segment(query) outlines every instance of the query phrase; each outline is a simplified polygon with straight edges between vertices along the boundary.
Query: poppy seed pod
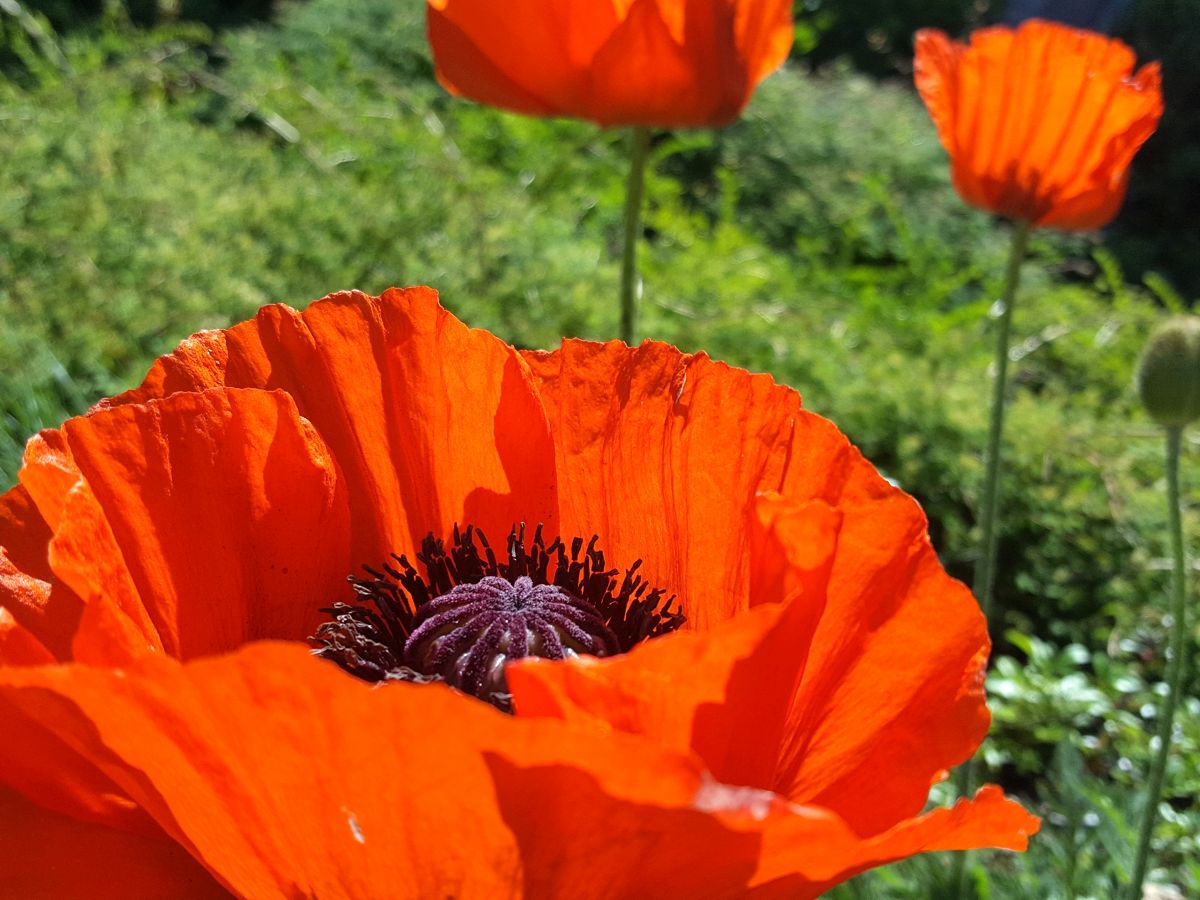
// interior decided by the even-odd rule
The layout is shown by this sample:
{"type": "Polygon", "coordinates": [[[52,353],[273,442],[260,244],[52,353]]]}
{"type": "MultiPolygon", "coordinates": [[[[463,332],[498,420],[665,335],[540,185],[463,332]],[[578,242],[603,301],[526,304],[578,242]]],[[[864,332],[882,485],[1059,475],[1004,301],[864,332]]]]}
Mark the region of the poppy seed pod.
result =
{"type": "Polygon", "coordinates": [[[1200,417],[1200,317],[1180,316],[1165,321],[1152,335],[1139,361],[1136,376],[1136,386],[1140,400],[1151,417],[1164,427],[1183,427],[1200,417]]]}

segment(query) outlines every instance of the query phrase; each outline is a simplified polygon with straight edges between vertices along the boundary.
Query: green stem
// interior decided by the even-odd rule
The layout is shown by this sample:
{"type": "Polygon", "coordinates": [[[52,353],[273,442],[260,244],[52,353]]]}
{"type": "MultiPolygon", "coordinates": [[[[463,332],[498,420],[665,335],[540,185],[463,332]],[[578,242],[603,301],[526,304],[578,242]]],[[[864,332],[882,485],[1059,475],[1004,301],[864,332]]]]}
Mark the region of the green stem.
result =
{"type": "Polygon", "coordinates": [[[620,291],[620,338],[628,344],[634,343],[636,315],[636,284],[637,280],[636,259],[637,242],[640,235],[645,169],[650,147],[650,131],[643,127],[634,127],[630,137],[631,155],[626,194],[624,222],[624,237],[620,291]]]}
{"type": "Polygon", "coordinates": [[[991,402],[988,438],[986,453],[983,503],[981,509],[982,557],[975,571],[973,588],[990,628],[994,604],[994,590],[999,534],[998,523],[999,515],[1001,456],[1011,325],[1020,275],[1020,268],[1027,247],[1030,230],[1029,223],[1019,222],[1014,227],[1001,302],[1002,307],[996,335],[995,362],[996,371],[991,402]]]}
{"type": "Polygon", "coordinates": [[[1159,806],[1172,739],[1174,717],[1184,680],[1186,645],[1186,586],[1185,559],[1180,505],[1179,466],[1182,431],[1181,427],[1168,427],[1166,431],[1166,465],[1169,525],[1173,558],[1172,587],[1172,613],[1173,621],[1167,674],[1168,692],[1160,712],[1158,727],[1158,748],[1152,764],[1141,823],[1129,896],[1140,900],[1149,858],[1151,840],[1159,806]]]}
{"type": "MultiPolygon", "coordinates": [[[[1020,278],[1020,267],[1025,255],[1031,230],[1028,222],[1018,221],[1013,228],[1001,302],[1001,312],[997,328],[994,360],[995,372],[990,409],[989,428],[985,456],[984,490],[980,512],[982,539],[981,558],[975,570],[973,589],[990,629],[994,603],[993,599],[999,534],[998,521],[1000,490],[1001,455],[1012,317],[1020,278]]],[[[970,759],[956,772],[956,784],[960,797],[969,798],[974,786],[975,762],[970,759]]],[[[956,896],[961,897],[965,895],[967,853],[961,853],[956,860],[952,882],[956,887],[956,896]]]]}

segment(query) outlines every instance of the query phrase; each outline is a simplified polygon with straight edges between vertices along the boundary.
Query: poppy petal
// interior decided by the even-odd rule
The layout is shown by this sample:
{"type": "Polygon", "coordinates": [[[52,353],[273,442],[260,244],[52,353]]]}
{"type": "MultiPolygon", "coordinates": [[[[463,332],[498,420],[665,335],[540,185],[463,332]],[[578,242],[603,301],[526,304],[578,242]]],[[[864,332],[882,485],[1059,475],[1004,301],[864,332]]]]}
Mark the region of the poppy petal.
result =
{"type": "Polygon", "coordinates": [[[516,0],[503,4],[465,0],[431,0],[427,6],[427,27],[439,80],[453,93],[466,95],[477,101],[518,112],[539,115],[567,114],[579,107],[586,84],[586,70],[596,52],[618,25],[617,11],[611,2],[597,3],[592,0],[558,0],[550,5],[543,0],[516,0]]]}
{"type": "MultiPolygon", "coordinates": [[[[0,605],[0,665],[42,665],[54,663],[55,657],[36,636],[18,622],[6,607],[0,605]]],[[[22,573],[6,572],[7,560],[0,555],[0,594],[13,594],[11,578],[28,578],[22,573]]]]}
{"type": "Polygon", "coordinates": [[[824,845],[812,843],[813,824],[800,815],[778,819],[765,832],[758,870],[752,880],[752,897],[814,897],[861,872],[924,852],[986,848],[1025,851],[1030,836],[1038,831],[1041,821],[1023,810],[1019,804],[1005,798],[999,788],[990,785],[981,789],[972,801],[959,801],[954,807],[936,810],[902,822],[882,834],[866,839],[837,835],[831,827],[817,828],[817,837],[824,845]],[[806,856],[806,863],[797,876],[799,855],[806,856]]]}
{"type": "Polygon", "coordinates": [[[749,600],[751,607],[763,603],[785,602],[800,593],[813,610],[814,624],[824,607],[824,595],[835,559],[843,516],[841,512],[822,501],[794,502],[774,492],[765,492],[759,495],[752,531],[752,569],[749,600]]]}
{"type": "Polygon", "coordinates": [[[506,673],[518,716],[548,716],[581,723],[600,721],[619,730],[649,736],[655,744],[683,753],[694,751],[719,782],[769,789],[772,785],[790,706],[806,661],[806,643],[811,638],[814,613],[801,599],[786,605],[763,605],[735,619],[713,633],[683,632],[665,636],[612,659],[583,658],[566,662],[527,661],[507,667],[506,673]]]}
{"type": "MultiPolygon", "coordinates": [[[[113,663],[114,636],[132,652],[158,648],[183,658],[228,650],[247,640],[265,637],[304,639],[321,619],[320,608],[340,595],[352,565],[347,546],[349,515],[334,465],[318,436],[298,416],[290,398],[280,393],[218,389],[179,394],[164,400],[110,407],[67,422],[63,429],[64,446],[54,452],[57,460],[67,456],[79,479],[57,505],[65,510],[51,544],[51,565],[60,579],[97,608],[84,613],[83,620],[104,631],[76,645],[78,657],[113,663]]],[[[33,447],[23,472],[41,484],[42,457],[33,447]]],[[[56,505],[44,495],[38,501],[43,509],[56,505]]]]}
{"type": "Polygon", "coordinates": [[[48,559],[48,546],[52,533],[26,488],[19,484],[0,496],[0,548],[13,566],[34,578],[46,582],[52,580],[48,559]]]}
{"type": "Polygon", "coordinates": [[[40,658],[41,651],[32,648],[34,643],[57,659],[69,659],[71,639],[77,628],[82,610],[82,601],[63,585],[56,583],[49,564],[49,545],[52,533],[24,485],[18,485],[0,496],[0,607],[5,607],[9,622],[4,628],[6,648],[0,653],[0,660],[14,665],[40,658]]]}
{"type": "MultiPolygon", "coordinates": [[[[612,810],[624,801],[689,809],[701,775],[689,758],[669,756],[644,743],[574,732],[553,721],[519,721],[440,686],[393,685],[376,691],[294,645],[259,643],[225,656],[183,664],[161,657],[147,657],[125,672],[78,666],[0,669],[0,703],[40,721],[53,720],[55,731],[83,751],[234,893],[246,896],[491,895],[515,890],[524,871],[516,834],[547,833],[547,821],[576,813],[573,801],[584,795],[612,810]],[[512,787],[503,784],[506,767],[537,767],[536,810],[515,809],[512,787]],[[504,813],[490,798],[498,793],[511,799],[504,813]],[[370,740],[361,739],[364,722],[370,722],[370,740]],[[556,792],[568,783],[577,789],[562,796],[556,792]]],[[[624,865],[626,878],[637,875],[617,829],[609,865],[624,865]]],[[[560,847],[560,857],[585,862],[601,836],[591,834],[587,845],[560,847]]],[[[66,777],[70,770],[50,764],[43,777],[66,777]]],[[[622,827],[636,835],[637,821],[625,814],[622,827]]],[[[745,877],[754,857],[748,850],[740,871],[745,877]]],[[[687,847],[675,826],[674,844],[687,847]]]]}
{"type": "Polygon", "coordinates": [[[649,343],[637,349],[568,342],[555,354],[528,354],[558,440],[561,514],[571,533],[601,533],[614,560],[646,559],[648,579],[685,597],[689,626],[705,632],[750,603],[749,533],[713,533],[711,522],[746,522],[749,513],[734,500],[769,487],[797,504],[816,499],[838,508],[854,524],[848,540],[845,525],[831,572],[829,594],[839,602],[823,613],[818,633],[821,663],[809,665],[786,734],[777,786],[792,799],[831,807],[865,833],[877,832],[920,809],[934,774],[968,757],[983,737],[988,721],[979,678],[988,644],[982,618],[969,592],[944,574],[928,542],[925,518],[912,500],[888,484],[829,422],[798,409],[798,397],[765,379],[712,377],[713,364],[649,343]],[[901,676],[909,690],[879,689],[901,676]],[[703,408],[708,415],[689,417],[690,408],[703,408]],[[753,401],[761,390],[762,413],[753,401]],[[878,787],[862,792],[863,781],[878,787]]]}
{"type": "MultiPolygon", "coordinates": [[[[590,72],[590,91],[584,115],[602,125],[635,124],[668,127],[705,123],[711,118],[714,98],[706,93],[694,65],[694,60],[686,44],[675,33],[658,0],[634,0],[623,20],[596,54],[590,72]]],[[[722,60],[709,58],[712,65],[719,65],[722,60]]]]}
{"type": "Polygon", "coordinates": [[[134,403],[166,393],[218,385],[285,390],[294,400],[301,415],[315,426],[342,471],[354,516],[351,523],[354,566],[384,560],[390,552],[414,553],[428,532],[445,538],[455,523],[471,522],[493,536],[506,534],[515,521],[543,522],[551,534],[557,531],[553,444],[527,368],[515,350],[486,332],[467,328],[439,305],[436,293],[426,287],[387,291],[377,299],[355,292],[332,295],[300,313],[280,305],[263,308],[255,319],[224,332],[185,342],[176,352],[159,361],[141,388],[108,402],[112,405],[134,403]]]}
{"type": "Polygon", "coordinates": [[[767,2],[746,2],[737,3],[736,14],[736,32],[739,54],[747,65],[747,83],[752,88],[757,85],[769,74],[782,65],[787,58],[794,40],[795,28],[793,17],[793,5],[791,0],[771,0],[767,2]]]}
{"type": "Polygon", "coordinates": [[[428,30],[439,80],[449,91],[503,108],[534,115],[568,115],[589,119],[603,125],[633,125],[669,127],[723,126],[737,117],[756,85],[786,59],[794,34],[789,0],[520,0],[502,5],[484,0],[427,0],[428,30]]]}
{"type": "Polygon", "coordinates": [[[1049,22],[1029,20],[1014,29],[995,27],[974,31],[969,46],[952,42],[941,32],[923,29],[916,37],[915,81],[951,159],[954,184],[965,199],[976,206],[1037,225],[1086,230],[1104,226],[1121,207],[1131,159],[1155,129],[1163,111],[1158,64],[1147,65],[1134,75],[1134,53],[1119,40],[1049,22]]]}
{"type": "MultiPolygon", "coordinates": [[[[393,685],[373,690],[295,645],[258,643],[228,655],[183,664],[160,656],[143,658],[124,672],[83,666],[0,669],[0,707],[19,713],[12,736],[24,744],[27,721],[48,722],[234,894],[258,896],[488,896],[521,892],[589,898],[639,896],[649,876],[685,896],[743,897],[747,882],[787,884],[795,897],[816,895],[803,886],[836,880],[894,854],[987,841],[1006,847],[1020,842],[1013,816],[981,822],[957,810],[902,825],[887,835],[864,842],[829,811],[791,806],[767,792],[721,785],[690,760],[631,737],[575,729],[553,721],[515,719],[440,686],[393,685]],[[370,740],[362,740],[363,722],[370,722],[370,740]]],[[[72,771],[50,758],[39,776],[47,780],[69,777],[72,771]]],[[[781,608],[764,606],[752,616],[777,616],[781,608]]]]}
{"type": "Polygon", "coordinates": [[[15,897],[86,897],[98,900],[135,900],[139,898],[168,897],[186,900],[229,896],[182,848],[163,837],[149,837],[82,822],[35,805],[9,789],[0,787],[0,868],[4,873],[4,895],[15,897]]]}
{"type": "Polygon", "coordinates": [[[555,353],[526,353],[555,437],[561,534],[599,535],[607,557],[622,567],[642,558],[646,580],[682,597],[689,628],[704,631],[749,606],[751,571],[750,537],[757,491],[778,489],[789,464],[792,432],[800,412],[799,396],[766,376],[749,374],[709,360],[705,355],[686,356],[668,345],[648,342],[635,349],[616,342],[602,344],[568,340],[555,353]]]}
{"type": "Polygon", "coordinates": [[[967,589],[944,573],[929,542],[926,519],[915,501],[885,481],[829,421],[803,412],[796,417],[789,464],[773,504],[777,507],[822,501],[840,512],[841,524],[820,617],[781,752],[775,788],[793,801],[831,808],[862,834],[877,833],[920,810],[935,774],[967,758],[983,738],[989,721],[981,685],[989,642],[982,615],[967,589]]]}

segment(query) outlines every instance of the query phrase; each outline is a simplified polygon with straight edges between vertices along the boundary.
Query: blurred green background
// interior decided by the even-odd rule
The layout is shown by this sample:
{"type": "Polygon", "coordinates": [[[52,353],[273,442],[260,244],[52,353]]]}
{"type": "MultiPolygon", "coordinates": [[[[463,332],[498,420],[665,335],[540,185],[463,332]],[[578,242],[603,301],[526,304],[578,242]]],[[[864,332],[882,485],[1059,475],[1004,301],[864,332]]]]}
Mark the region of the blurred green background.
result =
{"type": "MultiPolygon", "coordinates": [[[[301,305],[330,290],[428,282],[458,316],[522,346],[554,346],[561,335],[613,336],[626,138],[579,122],[522,119],[449,98],[434,83],[417,0],[312,0],[299,4],[190,2],[0,2],[0,489],[14,482],[27,436],[137,382],[151,360],[189,333],[242,320],[268,301],[301,305]]],[[[1007,251],[1004,227],[963,206],[950,187],[944,152],[907,80],[911,31],[930,23],[961,31],[998,15],[981,3],[809,2],[798,6],[796,58],[762,86],[743,120],[723,132],[656,133],[642,256],[645,291],[643,333],[774,375],[802,391],[809,407],[834,419],[882,470],[923,502],[944,564],[967,581],[973,568],[991,342],[987,320],[1007,251]]],[[[1190,205],[1200,193],[1200,3],[1137,0],[1118,27],[1146,57],[1165,60],[1168,116],[1135,165],[1129,204],[1105,236],[1036,235],[1018,307],[998,601],[1008,611],[990,685],[996,723],[984,753],[991,774],[1047,819],[1029,855],[976,855],[972,881],[981,897],[1109,897],[1129,872],[1135,794],[1143,781],[1164,658],[1165,528],[1160,435],[1137,410],[1129,385],[1135,357],[1155,320],[1200,296],[1200,229],[1190,205]]],[[[1170,768],[1154,877],[1193,897],[1200,893],[1200,706],[1195,675],[1178,725],[1182,751],[1170,768]]],[[[864,876],[835,892],[844,897],[948,896],[949,860],[933,856],[864,876]]],[[[1198,485],[1196,435],[1188,436],[1184,479],[1198,485]]],[[[1194,490],[1185,519],[1195,527],[1194,490]]]]}

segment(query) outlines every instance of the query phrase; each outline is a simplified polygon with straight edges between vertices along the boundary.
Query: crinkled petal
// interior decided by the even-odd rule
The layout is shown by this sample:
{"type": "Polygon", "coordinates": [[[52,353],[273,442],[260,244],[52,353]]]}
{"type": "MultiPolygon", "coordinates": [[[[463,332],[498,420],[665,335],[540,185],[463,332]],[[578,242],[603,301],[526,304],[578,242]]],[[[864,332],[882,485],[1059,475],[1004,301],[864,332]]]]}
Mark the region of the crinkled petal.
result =
{"type": "Polygon", "coordinates": [[[711,633],[682,632],[663,637],[610,660],[587,658],[561,663],[532,660],[509,666],[507,676],[518,716],[551,716],[575,722],[602,722],[619,730],[648,736],[657,744],[680,752],[695,751],[719,782],[769,788],[773,783],[788,713],[806,658],[806,641],[811,639],[813,615],[801,599],[789,604],[758,607],[711,633]]]}
{"type": "Polygon", "coordinates": [[[29,493],[23,486],[19,484],[0,496],[0,549],[16,568],[39,580],[49,581],[51,577],[48,559],[48,547],[51,531],[29,493]]]}
{"type": "MultiPolygon", "coordinates": [[[[0,604],[21,627],[20,632],[36,641],[57,659],[69,658],[71,640],[77,628],[82,611],[82,601],[65,586],[55,584],[49,561],[49,545],[52,533],[29,492],[23,485],[18,485],[0,496],[0,604]]],[[[9,636],[15,635],[17,630],[9,628],[9,636]]],[[[10,646],[8,653],[17,652],[10,646]]]]}
{"type": "Polygon", "coordinates": [[[622,567],[643,558],[645,579],[681,597],[690,628],[704,631],[749,606],[752,574],[750,543],[757,491],[779,489],[792,452],[792,433],[801,414],[799,395],[762,375],[752,375],[709,360],[705,355],[686,356],[668,345],[646,342],[640,348],[567,340],[558,352],[526,354],[554,434],[561,529],[567,535],[600,535],[607,558],[622,567]]]}
{"type": "MultiPolygon", "coordinates": [[[[254,896],[488,896],[518,894],[531,865],[521,847],[553,834],[560,867],[590,865],[598,881],[581,887],[580,897],[607,892],[606,868],[635,880],[638,849],[646,843],[675,852],[662,868],[683,870],[691,854],[681,837],[683,824],[706,824],[690,807],[701,778],[694,763],[621,738],[600,741],[551,721],[521,722],[440,686],[393,685],[375,690],[293,645],[255,644],[233,654],[184,665],[161,657],[148,657],[126,673],[80,666],[0,670],[0,704],[39,720],[52,719],[56,731],[138,801],[165,832],[194,855],[234,894],[254,896]],[[602,836],[578,826],[607,811],[613,813],[607,856],[594,852],[602,836]],[[628,806],[637,803],[658,814],[660,822],[648,830],[628,806]],[[552,828],[556,820],[576,822],[573,843],[552,828]],[[530,786],[511,773],[532,768],[540,773],[530,786]],[[682,809],[684,822],[670,815],[682,809]]],[[[711,862],[731,889],[749,877],[758,840],[751,838],[737,861],[711,862]]],[[[45,777],[69,777],[61,766],[50,765],[45,777]]],[[[714,847],[723,830],[707,825],[714,847]]]]}
{"type": "MultiPolygon", "coordinates": [[[[293,645],[259,643],[227,655],[184,664],[161,656],[147,657],[123,671],[75,665],[0,669],[0,703],[18,741],[25,741],[27,722],[52,723],[55,734],[154,818],[147,839],[163,832],[185,849],[233,894],[265,897],[573,895],[583,898],[640,897],[648,883],[678,896],[744,897],[748,886],[785,884],[798,897],[894,855],[985,842],[1012,847],[1023,842],[1013,810],[982,823],[959,811],[936,814],[865,841],[832,812],[789,805],[768,792],[724,786],[704,773],[693,759],[637,739],[547,720],[514,719],[439,685],[371,688],[293,645]]],[[[73,778],[60,757],[50,757],[39,774],[0,767],[0,777],[37,800],[29,781],[73,778]]],[[[765,606],[753,615],[778,614],[765,606]]]]}
{"type": "MultiPolygon", "coordinates": [[[[685,598],[684,608],[704,637],[686,634],[659,639],[625,657],[601,662],[536,664],[515,668],[512,682],[521,714],[605,718],[611,725],[696,751],[721,779],[773,789],[794,801],[829,807],[863,834],[876,834],[920,810],[937,773],[970,757],[989,725],[981,683],[989,645],[982,615],[967,589],[946,575],[928,541],[926,521],[917,504],[882,478],[828,421],[777,402],[789,416],[772,422],[778,456],[759,455],[717,435],[755,435],[752,448],[770,447],[748,401],[705,400],[712,419],[690,422],[677,439],[671,417],[655,409],[673,368],[656,368],[649,344],[633,376],[608,371],[616,394],[590,389],[592,367],[572,363],[570,344],[546,371],[543,393],[552,401],[565,397],[571,405],[550,416],[560,443],[565,522],[577,514],[589,516],[579,527],[609,536],[609,545],[641,547],[648,558],[675,563],[650,576],[685,598]],[[740,669],[752,670],[773,688],[752,700],[774,697],[773,716],[752,705],[744,720],[759,747],[754,763],[726,768],[718,744],[703,745],[695,719],[707,705],[733,702],[740,669]],[[725,621],[737,608],[800,595],[790,635],[755,655],[768,619],[725,621]],[[765,472],[778,489],[746,513],[727,506],[765,472]],[[727,547],[738,547],[742,559],[688,568],[694,560],[719,561],[727,547]],[[606,472],[618,487],[587,480],[586,472],[606,472]],[[749,422],[728,423],[717,410],[738,410],[749,422]],[[718,535],[711,521],[746,523],[718,535]],[[680,472],[692,474],[699,484],[672,481],[680,472]],[[716,509],[707,519],[688,515],[706,508],[716,509]],[[605,409],[625,402],[628,412],[605,409]],[[673,467],[662,459],[688,460],[673,467]]],[[[612,348],[590,348],[591,356],[602,359],[612,348]]]]}
{"type": "Polygon", "coordinates": [[[56,524],[50,547],[50,564],[59,580],[87,602],[80,631],[73,639],[73,655],[78,659],[117,664],[130,655],[159,650],[184,658],[229,650],[248,640],[267,637],[301,640],[311,633],[321,616],[319,609],[346,594],[345,576],[353,568],[348,546],[349,516],[343,485],[324,445],[284,393],[215,389],[152,401],[104,408],[64,424],[58,448],[32,441],[21,476],[38,486],[34,497],[56,524]],[[62,469],[66,459],[77,478],[63,496],[53,495],[67,481],[46,475],[45,469],[62,469]]]}
{"type": "Polygon", "coordinates": [[[310,305],[303,313],[279,305],[262,308],[255,319],[223,332],[199,335],[157,362],[141,388],[108,402],[118,406],[173,392],[218,385],[285,390],[294,400],[301,415],[315,426],[342,471],[354,515],[351,524],[354,565],[381,563],[392,552],[413,554],[429,531],[446,538],[456,522],[472,522],[497,540],[517,521],[544,522],[549,533],[556,533],[554,457],[547,425],[527,368],[516,351],[487,332],[467,328],[438,304],[436,293],[426,288],[387,291],[377,299],[355,292],[336,294],[310,305]]]}
{"type": "Polygon", "coordinates": [[[993,212],[1044,226],[1085,230],[1107,225],[1122,203],[1132,157],[1155,130],[1163,109],[1158,64],[1147,65],[1134,74],[1134,53],[1120,41],[1054,23],[1029,20],[1015,30],[1001,27],[976,30],[968,46],[955,43],[937,30],[922,30],[916,37],[915,81],[950,156],[955,186],[968,202],[993,212]]]}
{"type": "Polygon", "coordinates": [[[777,788],[792,800],[831,808],[862,834],[875,834],[920,811],[936,774],[967,759],[983,739],[989,723],[982,685],[989,646],[985,621],[970,591],[944,572],[928,539],[926,518],[913,499],[887,483],[830,422],[812,415],[798,419],[794,444],[797,449],[780,494],[794,502],[820,498],[842,512],[842,522],[821,614],[780,759],[777,788]]]}

